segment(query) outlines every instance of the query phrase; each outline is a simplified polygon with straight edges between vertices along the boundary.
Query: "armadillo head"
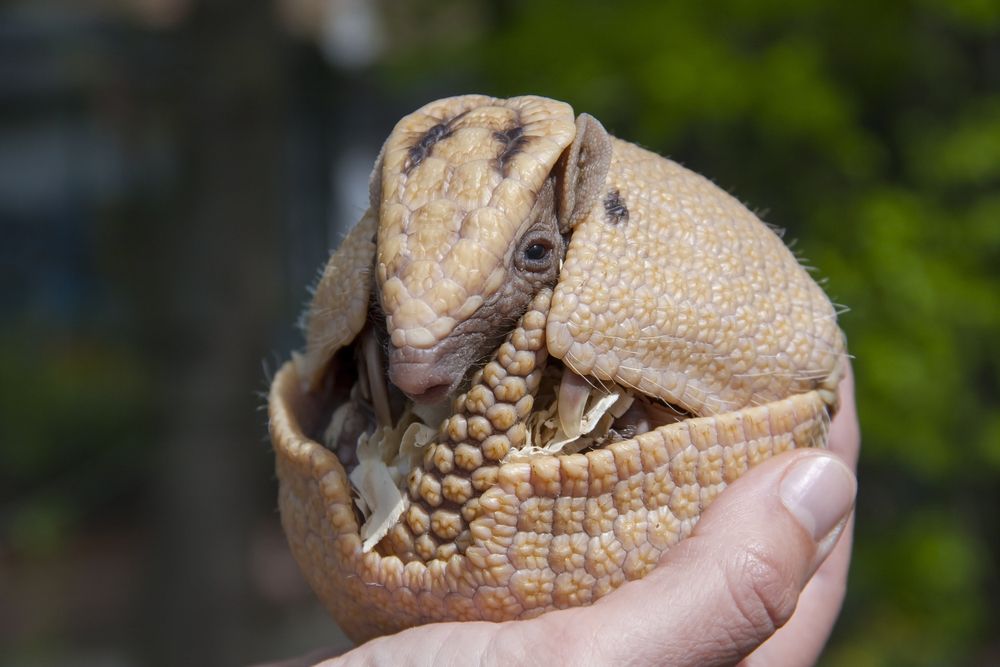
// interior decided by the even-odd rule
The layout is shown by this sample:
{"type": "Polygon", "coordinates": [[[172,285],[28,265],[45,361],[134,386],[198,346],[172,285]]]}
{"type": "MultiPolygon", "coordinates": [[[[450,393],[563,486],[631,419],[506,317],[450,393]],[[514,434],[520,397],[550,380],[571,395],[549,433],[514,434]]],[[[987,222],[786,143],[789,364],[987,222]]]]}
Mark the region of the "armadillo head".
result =
{"type": "Polygon", "coordinates": [[[401,119],[386,142],[372,178],[372,207],[379,217],[375,266],[377,298],[385,317],[390,380],[415,401],[434,402],[454,391],[470,366],[485,356],[513,326],[539,288],[555,284],[573,202],[564,192],[575,189],[564,163],[579,129],[569,104],[533,96],[501,100],[475,94],[436,101],[401,119]]]}

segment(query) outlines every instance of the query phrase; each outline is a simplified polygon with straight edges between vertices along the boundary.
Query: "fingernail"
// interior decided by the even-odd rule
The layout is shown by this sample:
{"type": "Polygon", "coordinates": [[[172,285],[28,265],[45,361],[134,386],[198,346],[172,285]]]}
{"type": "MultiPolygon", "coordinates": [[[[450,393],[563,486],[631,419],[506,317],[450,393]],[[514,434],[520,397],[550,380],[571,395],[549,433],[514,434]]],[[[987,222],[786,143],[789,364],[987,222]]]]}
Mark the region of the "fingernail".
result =
{"type": "Polygon", "coordinates": [[[826,455],[813,455],[798,461],[785,474],[780,483],[779,492],[783,504],[818,543],[828,536],[835,528],[842,527],[844,518],[852,508],[856,490],[856,479],[846,466],[836,458],[826,455]]]}

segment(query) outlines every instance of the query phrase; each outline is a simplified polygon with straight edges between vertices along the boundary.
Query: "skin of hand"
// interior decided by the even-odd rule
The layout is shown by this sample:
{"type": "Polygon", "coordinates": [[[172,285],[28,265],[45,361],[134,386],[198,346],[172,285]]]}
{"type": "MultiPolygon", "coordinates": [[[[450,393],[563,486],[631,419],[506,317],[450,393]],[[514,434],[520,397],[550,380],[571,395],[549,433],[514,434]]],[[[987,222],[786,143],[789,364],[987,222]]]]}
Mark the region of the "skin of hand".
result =
{"type": "Polygon", "coordinates": [[[839,388],[841,408],[831,424],[829,451],[793,450],[764,462],[736,481],[707,509],[691,536],[665,553],[658,567],[642,579],[630,582],[590,606],[551,612],[529,621],[442,623],[418,627],[368,642],[341,656],[319,662],[331,655],[323,650],[279,666],[320,664],[326,667],[375,664],[414,665],[518,664],[523,665],[811,665],[817,660],[843,604],[851,552],[856,463],[861,439],[854,399],[853,377],[849,371],[839,388]]]}

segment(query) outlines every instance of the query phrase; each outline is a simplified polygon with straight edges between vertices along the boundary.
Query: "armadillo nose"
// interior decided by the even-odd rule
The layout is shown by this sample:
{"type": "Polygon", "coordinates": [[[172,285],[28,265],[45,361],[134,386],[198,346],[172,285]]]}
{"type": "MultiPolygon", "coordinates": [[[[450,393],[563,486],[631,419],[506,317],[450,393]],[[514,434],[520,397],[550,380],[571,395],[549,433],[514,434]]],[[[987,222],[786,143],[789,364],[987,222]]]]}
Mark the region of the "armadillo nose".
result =
{"type": "Polygon", "coordinates": [[[390,355],[388,376],[390,381],[412,400],[419,403],[428,404],[436,403],[445,399],[456,383],[449,374],[429,363],[394,361],[390,355]]]}

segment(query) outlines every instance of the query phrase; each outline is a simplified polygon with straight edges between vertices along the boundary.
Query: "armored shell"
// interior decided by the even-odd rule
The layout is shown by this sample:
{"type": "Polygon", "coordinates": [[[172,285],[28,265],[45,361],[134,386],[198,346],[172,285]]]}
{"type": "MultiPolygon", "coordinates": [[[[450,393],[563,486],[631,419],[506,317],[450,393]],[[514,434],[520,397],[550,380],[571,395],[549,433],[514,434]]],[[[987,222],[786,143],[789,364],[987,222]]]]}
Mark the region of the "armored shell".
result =
{"type": "Polygon", "coordinates": [[[730,483],[759,461],[792,447],[824,446],[846,353],[831,303],[770,228],[710,181],[654,153],[609,136],[597,121],[561,102],[535,97],[500,99],[471,95],[436,101],[400,120],[383,147],[371,179],[371,207],[328,261],[306,318],[306,350],[277,374],[270,393],[271,434],[276,454],[282,521],[293,553],[314,590],[348,634],[357,641],[422,623],[444,620],[509,620],[591,602],[653,569],[662,553],[690,533],[704,508],[730,483]],[[538,287],[483,367],[475,366],[445,412],[431,417],[385,381],[385,356],[399,349],[423,359],[455,338],[505,290],[525,232],[550,210],[567,245],[555,285],[538,287]]]}

